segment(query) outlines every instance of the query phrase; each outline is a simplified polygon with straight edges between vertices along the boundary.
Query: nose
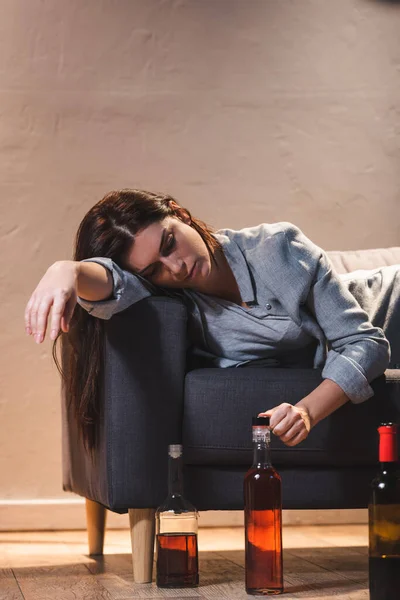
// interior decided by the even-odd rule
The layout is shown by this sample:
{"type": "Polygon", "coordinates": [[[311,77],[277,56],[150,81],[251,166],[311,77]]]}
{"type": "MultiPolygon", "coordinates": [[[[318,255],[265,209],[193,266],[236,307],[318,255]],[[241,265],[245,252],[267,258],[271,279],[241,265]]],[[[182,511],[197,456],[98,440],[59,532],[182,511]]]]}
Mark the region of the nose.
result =
{"type": "Polygon", "coordinates": [[[174,276],[180,280],[185,278],[187,275],[187,270],[183,263],[182,259],[177,258],[173,259],[172,257],[164,257],[163,260],[164,263],[168,269],[174,276]]]}

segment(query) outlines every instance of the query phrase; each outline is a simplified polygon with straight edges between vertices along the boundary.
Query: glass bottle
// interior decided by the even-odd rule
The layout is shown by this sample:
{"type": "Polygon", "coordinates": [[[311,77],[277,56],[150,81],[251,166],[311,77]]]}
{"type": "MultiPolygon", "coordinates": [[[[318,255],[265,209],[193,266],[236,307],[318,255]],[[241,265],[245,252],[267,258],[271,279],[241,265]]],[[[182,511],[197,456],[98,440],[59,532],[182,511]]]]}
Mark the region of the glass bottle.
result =
{"type": "Polygon", "coordinates": [[[270,457],[270,434],[268,417],[253,417],[252,424],[252,431],[254,456],[252,466],[245,475],[244,484],[245,542],[245,577],[246,593],[253,595],[275,595],[283,592],[282,522],[281,483],[281,479],[278,473],[271,464],[270,457]]]}
{"type": "Polygon", "coordinates": [[[181,445],[168,445],[168,495],[165,501],[156,511],[156,584],[160,587],[195,587],[199,583],[198,560],[198,545],[197,541],[198,527],[198,513],[195,507],[186,500],[183,495],[183,462],[181,445]]]}
{"type": "Polygon", "coordinates": [[[379,436],[379,455],[380,469],[371,484],[371,493],[368,512],[369,516],[369,578],[370,600],[393,600],[400,597],[400,467],[398,458],[397,425],[392,423],[383,424],[378,428],[379,436]]]}

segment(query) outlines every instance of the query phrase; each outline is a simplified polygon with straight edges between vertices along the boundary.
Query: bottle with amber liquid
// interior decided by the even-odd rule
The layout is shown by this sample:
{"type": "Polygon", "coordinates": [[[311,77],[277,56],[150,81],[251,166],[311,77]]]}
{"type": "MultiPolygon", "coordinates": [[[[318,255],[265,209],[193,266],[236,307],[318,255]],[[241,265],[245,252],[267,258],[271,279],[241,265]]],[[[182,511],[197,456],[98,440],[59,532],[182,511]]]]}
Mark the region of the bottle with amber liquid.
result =
{"type": "Polygon", "coordinates": [[[268,417],[254,417],[252,421],[253,457],[253,464],[246,474],[244,481],[245,548],[245,584],[247,593],[253,595],[274,595],[283,593],[282,523],[281,479],[278,473],[271,464],[270,455],[270,434],[268,417]]]}
{"type": "Polygon", "coordinates": [[[370,600],[394,600],[400,597],[400,466],[398,458],[398,426],[392,423],[383,424],[378,428],[379,436],[379,455],[380,469],[371,484],[372,488],[368,511],[369,515],[369,578],[370,600]]]}
{"type": "Polygon", "coordinates": [[[183,495],[183,461],[181,445],[169,445],[168,450],[168,495],[165,501],[156,511],[156,585],[163,588],[174,587],[196,587],[199,583],[198,558],[198,545],[197,541],[198,529],[198,513],[196,509],[183,495]]]}

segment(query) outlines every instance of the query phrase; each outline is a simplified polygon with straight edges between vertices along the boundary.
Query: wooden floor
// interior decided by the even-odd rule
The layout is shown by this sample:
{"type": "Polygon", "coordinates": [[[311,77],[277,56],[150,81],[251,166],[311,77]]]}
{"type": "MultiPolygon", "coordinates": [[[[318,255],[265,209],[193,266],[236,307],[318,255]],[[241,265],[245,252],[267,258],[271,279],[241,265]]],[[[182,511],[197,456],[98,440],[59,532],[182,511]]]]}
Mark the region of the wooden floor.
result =
{"type": "MultiPolygon", "coordinates": [[[[95,560],[87,555],[86,531],[26,532],[0,532],[0,600],[120,600],[144,598],[186,600],[190,598],[217,599],[235,599],[250,598],[244,591],[244,536],[242,528],[204,528],[199,530],[200,572],[200,587],[193,589],[161,590],[153,584],[133,584],[130,549],[130,530],[107,530],[104,556],[95,560]]],[[[368,599],[367,527],[363,525],[323,526],[285,526],[283,532],[285,593],[281,596],[286,599],[305,598],[311,600],[333,597],[337,600],[355,600],[368,599]]]]}

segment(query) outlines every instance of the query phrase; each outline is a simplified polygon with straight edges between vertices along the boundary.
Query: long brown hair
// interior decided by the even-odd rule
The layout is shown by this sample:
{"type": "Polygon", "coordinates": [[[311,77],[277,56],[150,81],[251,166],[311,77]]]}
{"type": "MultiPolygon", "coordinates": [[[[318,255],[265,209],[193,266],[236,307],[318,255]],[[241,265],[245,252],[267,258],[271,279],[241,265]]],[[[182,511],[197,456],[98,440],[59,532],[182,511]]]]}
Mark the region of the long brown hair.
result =
{"type": "MultiPolygon", "coordinates": [[[[215,251],[220,245],[212,234],[214,230],[203,222],[191,216],[190,212],[182,207],[178,210],[170,204],[177,201],[171,196],[138,190],[123,189],[118,191],[112,191],[90,209],[81,222],[77,232],[73,260],[80,261],[87,258],[100,257],[110,258],[121,267],[137,233],[153,223],[158,222],[169,216],[180,217],[183,210],[191,219],[191,226],[201,235],[213,260],[215,251]]],[[[68,407],[72,412],[76,421],[79,434],[88,453],[93,457],[98,439],[98,428],[100,417],[100,395],[102,382],[104,321],[93,317],[78,304],[71,319],[68,333],[60,332],[53,346],[53,358],[62,377],[68,407]],[[57,357],[57,342],[61,337],[62,368],[57,357]]]]}

